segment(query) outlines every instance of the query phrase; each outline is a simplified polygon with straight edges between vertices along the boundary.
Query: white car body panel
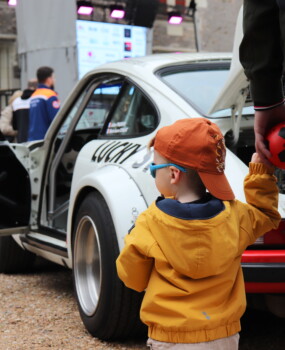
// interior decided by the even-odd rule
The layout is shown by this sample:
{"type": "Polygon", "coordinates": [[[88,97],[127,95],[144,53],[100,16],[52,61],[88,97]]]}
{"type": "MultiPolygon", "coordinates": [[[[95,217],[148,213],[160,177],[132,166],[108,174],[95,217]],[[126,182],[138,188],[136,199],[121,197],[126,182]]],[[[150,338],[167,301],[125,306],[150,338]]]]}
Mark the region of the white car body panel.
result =
{"type": "MultiPolygon", "coordinates": [[[[130,164],[124,163],[124,166],[114,163],[107,164],[103,162],[100,164],[92,160],[95,151],[101,146],[106,144],[106,140],[102,141],[92,141],[81,150],[80,158],[78,157],[74,171],[74,179],[71,191],[69,212],[73,213],[74,204],[78,196],[83,189],[89,187],[95,189],[101,193],[105,200],[111,213],[117,233],[118,242],[121,249],[123,245],[123,238],[135,221],[138,214],[147,208],[147,203],[140,189],[137,185],[132,176],[132,170],[130,164]],[[123,217],[128,218],[128,220],[119,220],[123,217]]],[[[72,215],[69,215],[68,222],[68,234],[67,238],[69,254],[71,256],[71,243],[72,221],[72,215]]],[[[112,156],[116,155],[113,150],[112,156]]],[[[106,155],[109,152],[104,151],[106,155]]],[[[116,152],[120,152],[119,148],[116,152]]]]}
{"type": "MultiPolygon", "coordinates": [[[[231,59],[231,54],[224,53],[198,54],[176,54],[158,55],[110,63],[88,73],[77,85],[64,104],[47,132],[44,142],[36,142],[13,146],[13,150],[25,168],[29,171],[32,191],[32,196],[30,226],[30,237],[36,237],[40,239],[67,249],[67,256],[57,257],[52,253],[34,248],[25,243],[28,249],[53,261],[72,267],[72,250],[71,246],[75,203],[79,195],[84,188],[89,187],[101,193],[107,203],[113,219],[117,234],[119,247],[123,247],[123,238],[139,213],[144,210],[158,195],[148,169],[151,158],[146,148],[149,141],[155,134],[157,129],[145,136],[134,138],[126,138],[115,140],[117,142],[141,145],[138,151],[122,164],[113,163],[109,161],[98,163],[90,161],[95,150],[105,143],[112,142],[105,139],[92,141],[86,144],[80,151],[77,158],[73,174],[67,223],[67,234],[65,243],[57,242],[51,237],[44,239],[39,231],[39,224],[48,225],[48,217],[44,214],[47,210],[44,199],[40,221],[38,221],[39,213],[39,201],[41,197],[41,185],[47,175],[45,172],[51,164],[46,164],[46,159],[49,153],[49,144],[72,105],[74,99],[86,84],[93,79],[95,74],[116,73],[127,77],[132,82],[140,86],[151,101],[155,101],[160,120],[159,127],[173,123],[177,119],[193,117],[203,117],[188,102],[176,93],[161,80],[154,72],[168,65],[181,65],[186,63],[205,62],[218,62],[231,59]],[[127,207],[127,219],[123,223],[120,219],[123,207],[127,207]],[[122,190],[125,186],[132,189],[127,193],[122,190]],[[111,179],[114,173],[119,185],[111,179]],[[119,197],[123,204],[115,200],[119,197]]],[[[234,154],[228,150],[226,164],[226,175],[238,199],[245,201],[243,189],[243,179],[249,168],[234,154]]],[[[234,90],[235,85],[240,89],[241,79],[236,79],[236,72],[231,75],[233,83],[226,87],[215,106],[226,106],[225,99],[230,100],[233,104],[233,95],[227,93],[228,90],[234,90]]],[[[214,120],[224,134],[232,128],[232,118],[218,118],[214,120]]],[[[253,120],[249,118],[243,118],[239,127],[252,128],[253,120]]],[[[284,217],[285,202],[284,196],[280,194],[280,211],[284,217]]],[[[14,238],[19,241],[18,235],[14,238]]]]}

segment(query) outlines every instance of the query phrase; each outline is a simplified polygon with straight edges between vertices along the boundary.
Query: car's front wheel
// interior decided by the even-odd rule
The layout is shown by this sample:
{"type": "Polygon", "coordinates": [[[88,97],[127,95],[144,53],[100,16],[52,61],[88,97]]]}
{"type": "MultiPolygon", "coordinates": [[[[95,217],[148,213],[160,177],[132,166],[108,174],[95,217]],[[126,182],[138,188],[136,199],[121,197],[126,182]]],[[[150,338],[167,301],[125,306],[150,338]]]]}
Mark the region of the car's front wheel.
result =
{"type": "Polygon", "coordinates": [[[144,325],[139,321],[139,310],[143,294],[131,290],[125,287],[121,281],[117,277],[115,261],[119,253],[117,240],[112,218],[107,205],[102,196],[97,192],[93,192],[88,194],[81,204],[76,216],[73,239],[73,277],[77,301],[81,317],[84,324],[88,331],[94,336],[104,340],[110,340],[121,339],[146,334],[144,325]]]}

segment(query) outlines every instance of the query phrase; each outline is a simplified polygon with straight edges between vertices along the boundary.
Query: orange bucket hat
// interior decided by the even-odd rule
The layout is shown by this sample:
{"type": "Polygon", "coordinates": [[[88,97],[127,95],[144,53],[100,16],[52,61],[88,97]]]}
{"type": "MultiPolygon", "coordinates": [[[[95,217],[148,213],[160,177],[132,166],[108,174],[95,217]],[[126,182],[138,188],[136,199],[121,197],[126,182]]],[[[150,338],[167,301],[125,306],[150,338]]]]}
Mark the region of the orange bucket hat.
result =
{"type": "Polygon", "coordinates": [[[213,196],[222,200],[233,200],[235,196],[227,179],[224,173],[226,150],[223,136],[220,130],[216,124],[204,118],[191,118],[187,119],[180,119],[173,124],[159,129],[153,142],[154,149],[164,157],[177,164],[186,167],[196,170],[205,186],[213,196]]]}

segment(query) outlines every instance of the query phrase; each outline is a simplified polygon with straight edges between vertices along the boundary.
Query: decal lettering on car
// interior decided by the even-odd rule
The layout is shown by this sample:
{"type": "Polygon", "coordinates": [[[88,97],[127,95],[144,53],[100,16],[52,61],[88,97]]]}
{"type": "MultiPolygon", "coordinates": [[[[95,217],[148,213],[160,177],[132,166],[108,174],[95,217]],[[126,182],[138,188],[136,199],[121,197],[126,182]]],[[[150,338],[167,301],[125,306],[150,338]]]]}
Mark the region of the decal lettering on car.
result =
{"type": "Polygon", "coordinates": [[[124,122],[119,122],[113,123],[115,122],[110,122],[108,125],[107,134],[118,134],[127,133],[129,128],[127,126],[126,127],[127,123],[123,121],[124,122]]]}
{"type": "MultiPolygon", "coordinates": [[[[132,167],[135,168],[139,168],[145,164],[146,163],[150,163],[153,157],[153,153],[152,151],[148,151],[146,146],[145,146],[139,151],[146,150],[146,153],[144,155],[142,160],[138,160],[133,163],[132,167]]],[[[149,164],[147,164],[147,165],[144,170],[144,171],[149,169],[149,164]]]]}
{"type": "Polygon", "coordinates": [[[142,146],[139,144],[133,144],[129,142],[113,141],[108,141],[104,143],[97,148],[94,153],[91,160],[98,163],[103,162],[112,162],[121,164],[133,155],[138,152],[138,151],[142,146]]]}
{"type": "Polygon", "coordinates": [[[128,231],[128,233],[129,235],[134,228],[135,228],[135,224],[134,223],[128,231]]]}

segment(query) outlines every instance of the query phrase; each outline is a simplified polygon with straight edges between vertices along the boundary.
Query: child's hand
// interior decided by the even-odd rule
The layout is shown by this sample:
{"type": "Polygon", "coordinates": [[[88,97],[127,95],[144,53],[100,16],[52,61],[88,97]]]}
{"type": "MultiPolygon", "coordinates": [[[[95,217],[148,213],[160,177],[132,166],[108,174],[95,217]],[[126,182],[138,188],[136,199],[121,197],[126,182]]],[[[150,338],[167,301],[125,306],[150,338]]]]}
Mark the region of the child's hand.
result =
{"type": "Polygon", "coordinates": [[[263,163],[262,159],[261,158],[258,153],[253,153],[251,160],[252,163],[263,163]]]}
{"type": "Polygon", "coordinates": [[[276,169],[275,168],[272,164],[272,166],[268,166],[267,163],[263,162],[262,158],[260,157],[258,153],[253,153],[251,160],[252,163],[261,163],[265,164],[268,168],[276,169]]]}

